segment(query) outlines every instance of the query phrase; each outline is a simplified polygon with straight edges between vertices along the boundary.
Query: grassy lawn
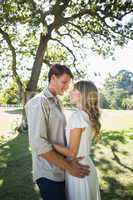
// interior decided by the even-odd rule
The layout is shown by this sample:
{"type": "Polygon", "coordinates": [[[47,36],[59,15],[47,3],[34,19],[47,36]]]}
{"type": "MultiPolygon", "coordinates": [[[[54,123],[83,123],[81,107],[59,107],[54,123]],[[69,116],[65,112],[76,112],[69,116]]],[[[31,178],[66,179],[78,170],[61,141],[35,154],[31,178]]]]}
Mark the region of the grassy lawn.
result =
{"type": "MultiPolygon", "coordinates": [[[[103,132],[102,141],[97,145],[93,145],[92,152],[92,156],[97,168],[99,176],[101,189],[102,200],[129,200],[133,199],[133,170],[132,166],[133,162],[132,151],[133,147],[132,143],[133,135],[133,129],[127,131],[103,132]]],[[[30,152],[28,148],[28,137],[25,135],[14,135],[13,138],[6,138],[0,140],[0,199],[5,200],[39,200],[39,195],[37,190],[32,182],[31,169],[31,156],[30,152]]]]}
{"type": "Polygon", "coordinates": [[[25,135],[17,135],[13,137],[15,138],[9,139],[10,138],[3,140],[3,138],[0,142],[0,199],[3,200],[38,200],[39,196],[37,191],[32,182],[31,167],[31,156],[30,152],[28,148],[28,137],[25,135]]]}
{"type": "MultiPolygon", "coordinates": [[[[92,150],[92,157],[97,167],[98,174],[99,176],[102,200],[133,200],[133,158],[132,154],[133,146],[133,111],[122,111],[102,110],[102,125],[103,133],[101,141],[96,146],[94,143],[92,150]]],[[[32,180],[31,167],[31,154],[29,150],[28,143],[28,139],[27,135],[8,134],[11,129],[13,122],[20,118],[19,110],[9,110],[5,111],[1,110],[0,113],[0,120],[1,124],[0,129],[0,200],[39,200],[40,198],[39,193],[37,187],[33,184],[32,180]]],[[[69,119],[71,112],[67,111],[66,114],[69,119]]]]}
{"type": "Polygon", "coordinates": [[[101,142],[97,145],[94,145],[92,150],[93,154],[93,159],[97,167],[98,172],[100,181],[101,190],[102,196],[102,200],[129,200],[133,199],[133,158],[132,154],[133,144],[133,129],[131,129],[127,131],[111,131],[113,132],[104,131],[103,134],[101,142]]]}

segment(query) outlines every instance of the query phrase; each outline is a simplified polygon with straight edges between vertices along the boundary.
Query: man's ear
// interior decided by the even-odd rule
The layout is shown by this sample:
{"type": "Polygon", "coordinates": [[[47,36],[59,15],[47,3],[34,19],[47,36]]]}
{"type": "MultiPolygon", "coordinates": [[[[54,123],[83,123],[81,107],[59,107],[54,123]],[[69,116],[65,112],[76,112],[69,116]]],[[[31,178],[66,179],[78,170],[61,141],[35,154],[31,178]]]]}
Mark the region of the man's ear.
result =
{"type": "Polygon", "coordinates": [[[54,73],[51,77],[51,78],[54,82],[57,78],[55,74],[54,73]]]}

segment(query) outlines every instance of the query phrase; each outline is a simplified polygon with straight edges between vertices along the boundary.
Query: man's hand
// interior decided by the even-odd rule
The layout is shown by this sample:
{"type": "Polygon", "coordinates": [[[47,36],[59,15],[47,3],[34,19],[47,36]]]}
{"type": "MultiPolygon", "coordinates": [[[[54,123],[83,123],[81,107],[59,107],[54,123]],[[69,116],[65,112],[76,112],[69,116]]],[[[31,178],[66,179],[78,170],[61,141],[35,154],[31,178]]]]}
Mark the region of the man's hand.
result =
{"type": "Polygon", "coordinates": [[[70,161],[69,162],[70,166],[70,170],[68,170],[68,173],[72,175],[73,176],[80,178],[84,178],[84,177],[89,175],[90,171],[89,168],[91,168],[87,165],[83,165],[78,162],[84,158],[82,157],[78,157],[80,158],[76,158],[70,161]]]}

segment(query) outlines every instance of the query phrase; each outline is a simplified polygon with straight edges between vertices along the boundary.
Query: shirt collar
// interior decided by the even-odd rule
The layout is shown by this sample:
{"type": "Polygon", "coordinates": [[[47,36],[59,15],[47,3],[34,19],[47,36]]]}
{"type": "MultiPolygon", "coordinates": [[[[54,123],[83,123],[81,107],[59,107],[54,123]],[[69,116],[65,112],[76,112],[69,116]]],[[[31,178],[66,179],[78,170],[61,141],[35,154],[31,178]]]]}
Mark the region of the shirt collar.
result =
{"type": "Polygon", "coordinates": [[[47,98],[54,98],[55,100],[55,96],[51,93],[49,89],[47,88],[44,92],[44,96],[45,94],[47,98]]]}
{"type": "Polygon", "coordinates": [[[49,89],[48,88],[44,91],[44,95],[48,98],[50,98],[54,100],[54,101],[60,108],[61,110],[61,106],[60,101],[57,96],[55,96],[51,93],[49,89]]]}

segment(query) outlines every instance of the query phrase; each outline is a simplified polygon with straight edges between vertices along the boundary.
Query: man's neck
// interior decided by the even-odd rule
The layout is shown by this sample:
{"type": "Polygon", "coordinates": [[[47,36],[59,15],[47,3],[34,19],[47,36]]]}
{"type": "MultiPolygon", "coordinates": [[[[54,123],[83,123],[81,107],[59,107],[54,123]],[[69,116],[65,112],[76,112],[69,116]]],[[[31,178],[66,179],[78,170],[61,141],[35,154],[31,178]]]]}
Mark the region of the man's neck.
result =
{"type": "Polygon", "coordinates": [[[51,93],[56,97],[57,93],[56,95],[56,90],[54,88],[54,86],[53,88],[50,84],[48,87],[48,88],[51,93]]]}

